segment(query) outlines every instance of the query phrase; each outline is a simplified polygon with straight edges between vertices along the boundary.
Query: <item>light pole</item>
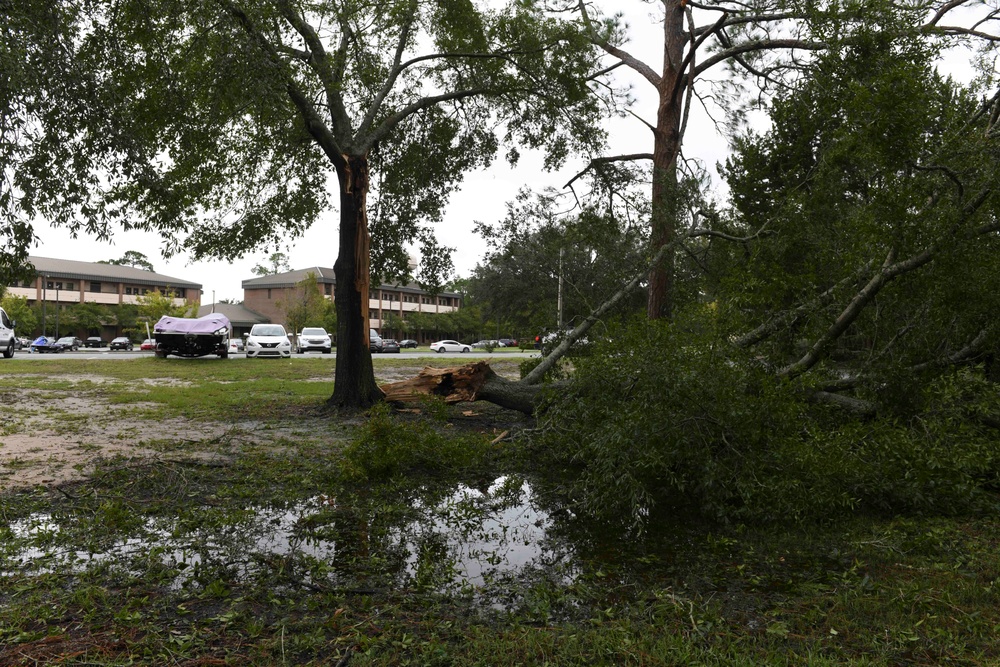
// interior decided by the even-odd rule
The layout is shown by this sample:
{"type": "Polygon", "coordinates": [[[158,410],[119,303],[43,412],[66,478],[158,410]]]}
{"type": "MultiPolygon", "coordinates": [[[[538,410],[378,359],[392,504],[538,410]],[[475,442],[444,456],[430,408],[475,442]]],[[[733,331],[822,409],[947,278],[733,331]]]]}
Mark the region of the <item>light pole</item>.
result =
{"type": "Polygon", "coordinates": [[[59,337],[59,313],[60,309],[59,302],[59,291],[62,284],[57,282],[56,285],[56,303],[55,305],[56,311],[55,336],[57,340],[59,337]]]}
{"type": "Polygon", "coordinates": [[[46,312],[47,290],[47,276],[42,276],[43,288],[42,313],[42,329],[43,327],[42,335],[45,336],[46,334],[46,312]]]}

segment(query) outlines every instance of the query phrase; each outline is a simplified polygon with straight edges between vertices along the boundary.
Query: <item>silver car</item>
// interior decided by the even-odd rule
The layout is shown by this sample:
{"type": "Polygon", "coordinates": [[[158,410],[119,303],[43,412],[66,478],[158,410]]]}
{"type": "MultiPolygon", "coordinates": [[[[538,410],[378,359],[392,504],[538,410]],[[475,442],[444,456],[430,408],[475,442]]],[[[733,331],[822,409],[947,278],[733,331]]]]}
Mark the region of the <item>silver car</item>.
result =
{"type": "Polygon", "coordinates": [[[296,349],[297,353],[302,354],[307,351],[314,350],[318,350],[325,354],[330,354],[332,351],[332,340],[328,333],[322,327],[305,327],[298,335],[296,339],[296,349]]]}

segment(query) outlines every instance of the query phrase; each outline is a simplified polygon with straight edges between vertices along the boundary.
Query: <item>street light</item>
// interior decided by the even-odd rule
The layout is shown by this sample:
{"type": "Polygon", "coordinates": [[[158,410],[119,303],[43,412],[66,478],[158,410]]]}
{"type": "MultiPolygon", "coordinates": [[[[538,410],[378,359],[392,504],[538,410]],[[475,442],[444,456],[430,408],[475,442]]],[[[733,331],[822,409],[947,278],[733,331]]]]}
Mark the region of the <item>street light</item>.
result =
{"type": "Polygon", "coordinates": [[[46,328],[46,310],[47,292],[47,288],[48,276],[42,276],[43,288],[42,313],[42,325],[43,331],[42,335],[45,336],[46,328]]]}
{"type": "Polygon", "coordinates": [[[59,313],[60,309],[59,304],[59,291],[61,286],[60,282],[55,283],[56,287],[56,315],[55,334],[55,338],[58,339],[59,337],[59,313]]]}

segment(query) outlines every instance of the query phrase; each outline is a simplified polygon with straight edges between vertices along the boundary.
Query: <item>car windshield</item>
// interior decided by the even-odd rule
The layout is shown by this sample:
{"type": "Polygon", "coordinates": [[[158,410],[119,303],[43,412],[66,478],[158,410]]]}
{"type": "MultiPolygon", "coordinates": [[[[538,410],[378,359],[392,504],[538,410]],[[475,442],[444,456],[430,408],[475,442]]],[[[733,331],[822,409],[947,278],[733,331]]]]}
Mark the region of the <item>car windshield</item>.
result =
{"type": "Polygon", "coordinates": [[[57,340],[57,342],[72,342],[74,338],[70,337],[63,337],[57,340]]]}
{"type": "Polygon", "coordinates": [[[255,325],[251,331],[251,335],[258,336],[286,336],[284,329],[279,325],[255,325]]]}
{"type": "Polygon", "coordinates": [[[325,329],[320,328],[304,328],[301,335],[321,336],[326,335],[325,329]]]}

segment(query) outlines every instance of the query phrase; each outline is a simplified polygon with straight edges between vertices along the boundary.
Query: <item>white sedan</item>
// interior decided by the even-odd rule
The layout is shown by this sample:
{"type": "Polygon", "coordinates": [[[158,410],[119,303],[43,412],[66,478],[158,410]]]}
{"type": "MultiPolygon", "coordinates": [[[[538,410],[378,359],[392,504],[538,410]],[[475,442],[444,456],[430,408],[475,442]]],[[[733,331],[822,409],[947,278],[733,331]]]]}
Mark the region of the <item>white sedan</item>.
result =
{"type": "Polygon", "coordinates": [[[245,347],[246,358],[261,358],[266,357],[287,358],[291,357],[291,344],[282,325],[278,324],[255,324],[246,338],[245,347]]]}
{"type": "Polygon", "coordinates": [[[431,343],[430,348],[438,353],[449,352],[454,352],[467,353],[471,351],[471,346],[452,340],[445,340],[431,343]]]}

